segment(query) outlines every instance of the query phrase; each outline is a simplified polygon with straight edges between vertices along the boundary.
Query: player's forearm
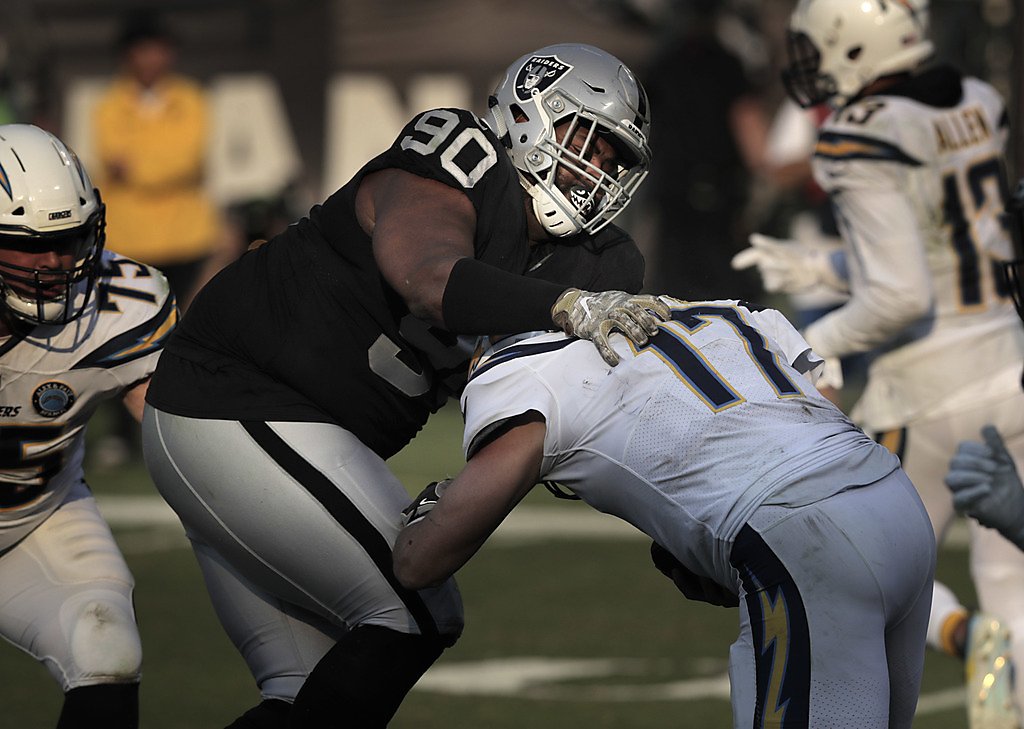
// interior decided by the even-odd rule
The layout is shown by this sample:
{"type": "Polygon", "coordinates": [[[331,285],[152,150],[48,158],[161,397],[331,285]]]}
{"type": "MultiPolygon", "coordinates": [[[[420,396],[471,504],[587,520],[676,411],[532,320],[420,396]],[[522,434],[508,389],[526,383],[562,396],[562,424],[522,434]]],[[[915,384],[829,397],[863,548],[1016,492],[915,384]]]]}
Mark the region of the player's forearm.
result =
{"type": "Polygon", "coordinates": [[[849,302],[813,323],[804,332],[805,339],[820,357],[838,357],[869,351],[887,343],[911,325],[927,314],[931,306],[931,297],[924,292],[904,291],[876,291],[855,292],[849,302]]]}
{"type": "Polygon", "coordinates": [[[404,586],[410,589],[420,589],[437,584],[453,574],[473,556],[515,506],[539,480],[546,426],[539,414],[532,411],[507,421],[508,429],[496,436],[472,456],[463,472],[439,494],[434,505],[423,518],[409,525],[399,534],[393,552],[393,567],[395,575],[404,586]]]}
{"type": "Polygon", "coordinates": [[[125,407],[137,422],[141,423],[145,404],[145,398],[149,382],[149,377],[139,383],[127,389],[122,396],[122,401],[125,407]]]}
{"type": "Polygon", "coordinates": [[[459,334],[507,334],[555,328],[550,314],[552,306],[566,287],[561,285],[510,273],[471,258],[463,258],[456,262],[446,284],[443,297],[443,318],[446,329],[459,334]]]}
{"type": "Polygon", "coordinates": [[[482,545],[487,535],[475,540],[452,540],[435,518],[429,514],[424,520],[403,529],[398,538],[393,551],[393,571],[400,583],[408,589],[417,590],[438,585],[462,567],[482,545]]]}

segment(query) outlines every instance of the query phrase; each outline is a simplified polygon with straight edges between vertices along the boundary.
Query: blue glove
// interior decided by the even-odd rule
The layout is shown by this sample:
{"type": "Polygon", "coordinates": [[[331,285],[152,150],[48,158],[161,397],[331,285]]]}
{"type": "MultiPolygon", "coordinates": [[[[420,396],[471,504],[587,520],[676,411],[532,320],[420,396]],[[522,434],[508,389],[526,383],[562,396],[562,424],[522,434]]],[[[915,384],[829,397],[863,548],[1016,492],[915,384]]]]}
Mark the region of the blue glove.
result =
{"type": "Polygon", "coordinates": [[[945,481],[953,493],[954,506],[959,511],[977,520],[982,525],[996,529],[1020,548],[1024,550],[1024,489],[1012,459],[996,429],[990,425],[985,425],[981,432],[984,443],[969,441],[961,442],[952,460],[945,481]]]}
{"type": "Polygon", "coordinates": [[[671,579],[679,591],[690,600],[703,601],[720,607],[737,607],[740,601],[737,594],[708,578],[700,576],[685,567],[667,550],[655,541],[651,543],[651,558],[658,570],[671,579]]]}

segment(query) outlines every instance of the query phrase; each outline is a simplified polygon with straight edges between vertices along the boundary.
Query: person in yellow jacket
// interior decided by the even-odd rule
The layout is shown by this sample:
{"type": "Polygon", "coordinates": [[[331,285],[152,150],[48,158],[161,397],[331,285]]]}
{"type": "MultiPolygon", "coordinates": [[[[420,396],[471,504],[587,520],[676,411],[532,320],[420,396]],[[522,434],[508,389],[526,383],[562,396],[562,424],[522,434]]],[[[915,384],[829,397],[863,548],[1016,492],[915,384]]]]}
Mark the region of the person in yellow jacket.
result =
{"type": "Polygon", "coordinates": [[[152,14],[130,16],[118,42],[124,67],[97,104],[94,120],[95,146],[100,164],[98,177],[107,207],[107,246],[124,255],[158,267],[165,273],[182,309],[186,306],[197,289],[225,262],[222,252],[225,235],[218,209],[205,192],[203,182],[209,126],[207,100],[199,83],[176,73],[177,42],[152,14]]]}

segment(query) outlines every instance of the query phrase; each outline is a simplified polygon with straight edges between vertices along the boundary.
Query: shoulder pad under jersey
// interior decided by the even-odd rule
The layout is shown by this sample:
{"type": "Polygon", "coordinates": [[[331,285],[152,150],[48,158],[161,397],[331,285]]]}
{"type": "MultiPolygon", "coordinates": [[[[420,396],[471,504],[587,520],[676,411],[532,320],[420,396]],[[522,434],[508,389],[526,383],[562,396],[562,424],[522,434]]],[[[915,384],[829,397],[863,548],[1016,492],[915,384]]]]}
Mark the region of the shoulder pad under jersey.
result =
{"type": "Polygon", "coordinates": [[[163,274],[155,268],[109,251],[104,251],[93,301],[83,319],[88,318],[89,326],[87,343],[90,351],[76,362],[74,369],[90,367],[114,368],[159,352],[175,327],[178,317],[175,299],[163,274]]]}
{"type": "Polygon", "coordinates": [[[896,97],[866,97],[831,115],[821,126],[812,159],[815,177],[821,187],[829,192],[838,188],[877,187],[897,184],[907,170],[922,167],[931,155],[927,147],[927,141],[921,139],[920,122],[913,108],[921,106],[907,99],[896,97]]]}

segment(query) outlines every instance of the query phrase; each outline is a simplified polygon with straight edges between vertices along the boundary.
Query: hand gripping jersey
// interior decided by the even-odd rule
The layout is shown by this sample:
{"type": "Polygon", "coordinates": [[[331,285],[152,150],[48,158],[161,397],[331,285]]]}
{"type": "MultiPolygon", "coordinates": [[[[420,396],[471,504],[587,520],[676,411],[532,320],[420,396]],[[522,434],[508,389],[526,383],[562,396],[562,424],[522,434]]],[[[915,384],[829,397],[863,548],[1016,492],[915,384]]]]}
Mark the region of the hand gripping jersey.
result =
{"type": "MultiPolygon", "coordinates": [[[[523,191],[508,155],[492,132],[473,113],[458,109],[434,109],[412,119],[389,149],[367,164],[350,182],[286,231],[225,269],[200,293],[167,350],[148,393],[148,402],[164,411],[189,417],[240,420],[327,422],[343,426],[384,459],[394,454],[411,439],[430,415],[463,386],[476,339],[462,339],[411,316],[400,297],[385,282],[374,261],[372,243],[355,218],[355,196],[363,177],[384,168],[399,168],[463,191],[476,208],[475,258],[509,272],[525,273],[531,265],[523,191]]],[[[574,254],[593,262],[594,250],[633,241],[612,225],[593,236],[576,236],[574,254]]],[[[555,265],[554,280],[572,273],[555,265]]],[[[542,258],[535,263],[541,269],[553,266],[542,258]]]]}
{"type": "Polygon", "coordinates": [[[1005,195],[1002,161],[1007,135],[1006,107],[995,90],[980,80],[960,77],[953,69],[939,68],[919,75],[881,95],[866,97],[832,114],[822,127],[813,160],[816,181],[831,195],[846,249],[852,301],[809,327],[806,338],[821,356],[835,356],[877,348],[880,353],[871,366],[867,388],[855,411],[855,419],[867,428],[880,431],[901,426],[918,417],[933,416],[1000,398],[1017,389],[1024,350],[1024,331],[1015,316],[1005,281],[997,270],[997,262],[1012,257],[1009,237],[1001,222],[1005,195]]]}
{"type": "Polygon", "coordinates": [[[673,302],[672,319],[649,344],[638,349],[615,337],[623,362],[608,368],[589,344],[553,332],[504,348],[477,363],[462,397],[467,457],[471,455],[504,420],[534,410],[547,422],[541,477],[568,488],[597,509],[630,522],[665,547],[692,570],[726,585],[734,584],[729,558],[732,541],[759,504],[798,506],[813,503],[851,487],[875,482],[900,466],[896,457],[867,437],[818,392],[807,374],[822,363],[781,313],[734,301],[706,302],[673,302]]]}
{"type": "Polygon", "coordinates": [[[86,425],[101,401],[120,396],[125,389],[152,375],[164,342],[177,322],[177,310],[165,279],[157,270],[105,250],[95,292],[82,317],[66,325],[37,326],[26,333],[15,333],[0,346],[0,550],[7,548],[29,533],[59,505],[70,488],[83,481],[84,434],[86,425]]]}

